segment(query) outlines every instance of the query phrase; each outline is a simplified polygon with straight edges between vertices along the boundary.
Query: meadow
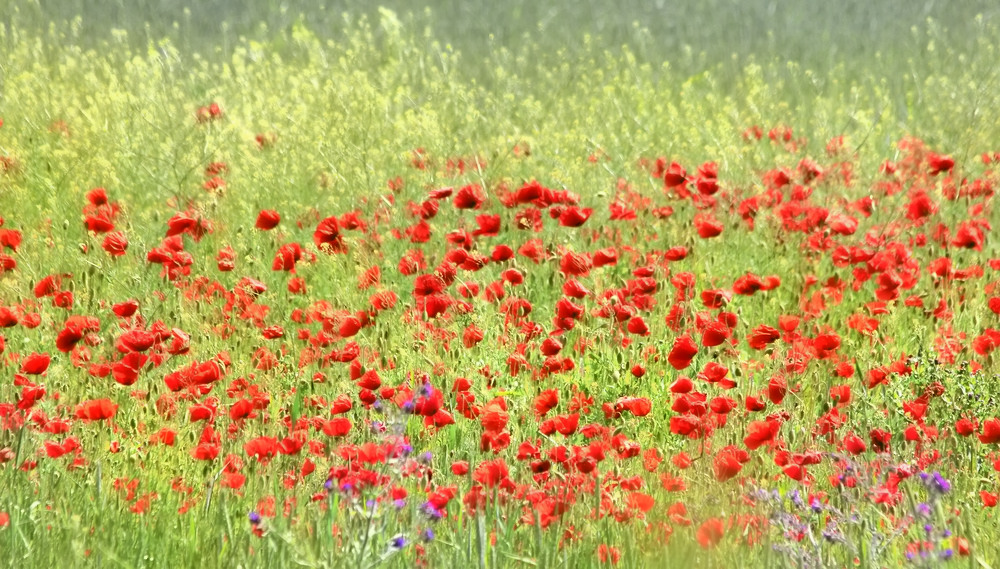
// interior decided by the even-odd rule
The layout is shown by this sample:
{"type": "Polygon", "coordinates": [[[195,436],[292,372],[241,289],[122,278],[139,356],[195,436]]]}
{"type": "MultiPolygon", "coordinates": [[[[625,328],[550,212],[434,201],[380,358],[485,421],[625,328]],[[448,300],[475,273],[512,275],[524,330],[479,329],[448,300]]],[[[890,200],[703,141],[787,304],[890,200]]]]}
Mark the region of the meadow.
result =
{"type": "Polygon", "coordinates": [[[876,567],[999,566],[996,508],[1000,491],[1000,415],[996,349],[1000,344],[1000,246],[992,236],[1000,143],[1000,11],[988,2],[921,3],[679,2],[473,3],[345,2],[314,11],[308,2],[261,2],[252,9],[216,0],[191,8],[164,0],[125,2],[15,2],[0,9],[0,557],[16,567],[876,567]]]}

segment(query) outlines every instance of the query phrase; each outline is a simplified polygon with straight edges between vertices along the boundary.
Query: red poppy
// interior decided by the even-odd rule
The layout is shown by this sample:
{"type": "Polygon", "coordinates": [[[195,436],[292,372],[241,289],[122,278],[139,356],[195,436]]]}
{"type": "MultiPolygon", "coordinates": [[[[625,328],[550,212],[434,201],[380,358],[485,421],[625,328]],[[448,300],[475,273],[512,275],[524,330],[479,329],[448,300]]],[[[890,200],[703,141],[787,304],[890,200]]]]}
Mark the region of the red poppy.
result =
{"type": "Polygon", "coordinates": [[[751,348],[757,350],[761,350],[766,349],[767,345],[777,340],[780,336],[780,332],[773,327],[762,324],[753,329],[747,338],[748,343],[751,348]]]}
{"type": "Polygon", "coordinates": [[[479,464],[474,471],[473,476],[473,480],[491,489],[508,478],[508,469],[503,459],[497,459],[489,461],[485,461],[479,464]]]}
{"type": "Polygon", "coordinates": [[[686,170],[678,162],[672,162],[665,170],[663,174],[664,184],[666,187],[671,188],[683,185],[687,180],[686,170]]]}
{"type": "Polygon", "coordinates": [[[719,235],[723,232],[724,226],[720,221],[709,215],[705,214],[696,214],[694,218],[694,223],[698,236],[704,239],[713,238],[719,235]]]}
{"type": "Polygon", "coordinates": [[[742,468],[743,464],[749,461],[749,454],[744,450],[731,445],[719,450],[713,459],[713,471],[718,482],[724,482],[732,478],[738,474],[742,468]]]}
{"type": "Polygon", "coordinates": [[[564,275],[571,276],[586,276],[590,271],[593,266],[593,262],[589,256],[585,254],[580,254],[573,252],[567,252],[562,257],[560,263],[560,269],[564,275]]]}
{"type": "Polygon", "coordinates": [[[998,498],[1000,498],[997,493],[992,493],[984,490],[980,492],[981,499],[984,507],[995,507],[998,502],[998,498]]]}
{"type": "Polygon", "coordinates": [[[477,184],[463,186],[455,195],[453,201],[453,205],[458,209],[478,209],[482,206],[485,196],[481,187],[477,184]]]}
{"type": "Polygon", "coordinates": [[[644,513],[648,513],[653,507],[655,505],[655,501],[653,497],[639,492],[634,492],[629,495],[628,501],[630,506],[644,513]]]}
{"type": "Polygon", "coordinates": [[[21,370],[22,373],[30,375],[38,375],[43,373],[48,369],[51,359],[48,353],[37,354],[33,352],[22,361],[21,370]]]}
{"type": "Polygon", "coordinates": [[[617,413],[621,413],[627,410],[635,416],[639,417],[643,417],[649,414],[652,408],[652,403],[648,398],[642,397],[622,397],[617,400],[614,405],[614,409],[617,413]]]}
{"type": "Polygon", "coordinates": [[[769,380],[768,387],[768,397],[773,404],[777,405],[782,402],[787,392],[787,384],[785,378],[778,376],[774,376],[769,380]]]}
{"type": "Polygon", "coordinates": [[[597,268],[608,265],[615,265],[618,261],[618,251],[613,247],[609,247],[602,249],[595,252],[592,257],[592,264],[594,268],[597,268]]]}
{"type": "Polygon", "coordinates": [[[641,316],[634,316],[628,321],[627,328],[629,333],[640,336],[648,336],[650,332],[644,320],[641,316]]]}
{"type": "Polygon", "coordinates": [[[681,370],[687,368],[698,351],[696,344],[689,336],[685,335],[675,339],[673,346],[668,356],[668,362],[677,370],[681,370]]]}
{"type": "Polygon", "coordinates": [[[731,331],[727,325],[717,321],[707,323],[702,335],[702,346],[707,347],[713,347],[718,346],[724,343],[730,338],[731,331]]]}
{"type": "Polygon", "coordinates": [[[958,435],[963,437],[967,437],[975,434],[978,429],[977,420],[964,417],[957,420],[955,424],[955,430],[958,435]]]}
{"type": "Polygon", "coordinates": [[[313,236],[316,247],[322,251],[329,254],[338,253],[346,253],[347,249],[340,234],[338,222],[336,216],[330,216],[319,222],[313,236]]]}
{"type": "Polygon", "coordinates": [[[138,310],[139,306],[138,301],[132,299],[124,302],[117,303],[112,306],[112,309],[116,316],[122,318],[126,318],[132,316],[138,310]]]}
{"type": "Polygon", "coordinates": [[[930,175],[934,176],[942,172],[947,172],[952,170],[955,164],[954,160],[951,156],[940,155],[930,152],[927,157],[928,170],[930,175]]]}
{"type": "Polygon", "coordinates": [[[323,422],[322,432],[328,436],[337,437],[346,436],[350,431],[352,427],[352,423],[349,419],[341,417],[336,417],[332,419],[323,422]]]}
{"type": "Polygon", "coordinates": [[[693,382],[688,376],[680,376],[672,383],[669,389],[672,393],[683,394],[691,392],[693,388],[693,382]]]}
{"type": "Polygon", "coordinates": [[[259,437],[249,441],[244,445],[244,449],[248,456],[255,457],[260,462],[265,463],[278,454],[279,448],[277,439],[273,437],[259,437]]]}
{"type": "Polygon", "coordinates": [[[534,408],[536,413],[539,417],[543,417],[558,404],[558,389],[549,389],[541,392],[534,400],[534,408]]]}
{"type": "Polygon", "coordinates": [[[129,352],[119,361],[112,365],[112,373],[116,382],[122,385],[132,385],[137,381],[139,370],[145,365],[149,358],[144,354],[137,352],[129,352]]]}
{"type": "Polygon", "coordinates": [[[869,435],[873,450],[880,453],[888,450],[891,439],[891,433],[883,429],[875,428],[870,431],[869,435]]]}
{"type": "Polygon", "coordinates": [[[717,545],[722,539],[724,535],[724,524],[722,520],[717,518],[710,518],[703,523],[698,529],[696,535],[698,541],[701,547],[708,549],[717,545]]]}
{"type": "Polygon", "coordinates": [[[996,418],[990,418],[983,422],[982,431],[978,437],[981,442],[985,444],[993,444],[1000,443],[1000,419],[996,418]]]}
{"type": "Polygon", "coordinates": [[[580,208],[576,206],[569,206],[571,207],[564,208],[559,216],[559,222],[560,226],[569,227],[578,227],[583,225],[593,213],[593,208],[580,208]]]}
{"type": "Polygon", "coordinates": [[[193,458],[200,460],[210,461],[215,459],[218,455],[220,453],[221,447],[218,443],[208,442],[201,442],[191,452],[193,458]]]}
{"type": "Polygon", "coordinates": [[[76,406],[75,417],[79,419],[94,421],[108,419],[114,416],[119,406],[108,399],[87,400],[76,406]]]}
{"type": "Polygon", "coordinates": [[[620,561],[621,553],[618,547],[610,546],[606,544],[601,544],[598,546],[597,553],[598,559],[600,563],[605,564],[615,565],[620,561]]]}
{"type": "Polygon", "coordinates": [[[125,254],[128,247],[128,240],[124,234],[118,230],[114,232],[108,233],[102,243],[102,248],[109,254],[114,257],[122,256],[125,254]]]}
{"type": "Polygon", "coordinates": [[[274,210],[261,210],[258,215],[256,220],[255,227],[260,230],[268,230],[272,229],[278,225],[280,221],[280,216],[278,212],[274,210]]]}
{"type": "Polygon", "coordinates": [[[780,423],[777,421],[768,420],[766,421],[754,421],[749,424],[747,428],[748,434],[744,439],[744,443],[749,450],[754,450],[764,445],[774,441],[780,428],[780,423]]]}

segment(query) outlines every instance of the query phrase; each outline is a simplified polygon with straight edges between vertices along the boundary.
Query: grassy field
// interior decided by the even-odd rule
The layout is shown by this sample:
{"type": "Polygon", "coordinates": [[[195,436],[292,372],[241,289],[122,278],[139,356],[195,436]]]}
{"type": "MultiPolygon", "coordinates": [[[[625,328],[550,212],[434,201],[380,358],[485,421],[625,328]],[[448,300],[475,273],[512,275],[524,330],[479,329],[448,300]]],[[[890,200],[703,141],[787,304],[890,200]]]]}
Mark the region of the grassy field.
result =
{"type": "Polygon", "coordinates": [[[19,567],[762,567],[995,566],[1000,429],[995,348],[1000,345],[1000,247],[992,237],[1000,142],[1000,10],[988,2],[644,2],[470,3],[346,2],[315,11],[308,2],[199,2],[14,2],[0,9],[0,552],[19,567]]]}

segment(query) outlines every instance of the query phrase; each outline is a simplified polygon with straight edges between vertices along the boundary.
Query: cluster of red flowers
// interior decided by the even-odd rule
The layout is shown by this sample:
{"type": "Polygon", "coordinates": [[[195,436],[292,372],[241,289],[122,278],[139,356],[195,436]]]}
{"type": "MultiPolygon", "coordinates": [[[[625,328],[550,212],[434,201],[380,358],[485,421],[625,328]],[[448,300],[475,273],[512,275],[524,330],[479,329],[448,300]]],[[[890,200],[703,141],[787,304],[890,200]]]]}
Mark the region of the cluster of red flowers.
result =
{"type": "MultiPolygon", "coordinates": [[[[938,402],[951,385],[926,381],[898,404],[901,421],[858,421],[857,393],[874,393],[923,369],[964,364],[973,373],[992,366],[999,342],[1000,260],[979,257],[988,246],[995,175],[989,168],[972,180],[954,162],[912,139],[901,142],[902,160],[884,164],[867,185],[857,182],[842,138],[827,145],[828,164],[798,156],[793,164],[760,173],[755,192],[734,187],[711,161],[689,170],[675,159],[641,159],[634,175],[655,179],[659,190],[647,194],[618,179],[606,213],[574,191],[552,189],[533,179],[519,184],[471,182],[411,194],[415,185],[394,178],[385,194],[347,212],[258,210],[246,241],[220,230],[199,203],[172,204],[160,244],[135,254],[121,225],[124,209],[101,187],[87,193],[83,213],[85,229],[116,260],[161,265],[165,288],[147,299],[73,298],[86,285],[69,273],[50,274],[34,283],[34,298],[0,306],[0,352],[18,393],[0,404],[0,430],[30,429],[39,451],[16,466],[32,471],[40,460],[65,460],[76,469],[108,449],[89,446],[88,432],[105,427],[146,454],[177,446],[196,461],[222,461],[222,486],[238,493],[246,489],[245,461],[259,469],[284,468],[285,512],[294,510],[299,487],[324,508],[330,491],[356,495],[373,488],[398,501],[417,490],[438,516],[456,499],[472,512],[496,501],[521,512],[520,524],[562,527],[567,542],[578,538],[569,511],[614,520],[652,519],[664,536],[688,527],[702,547],[715,546],[729,532],[751,536],[760,519],[723,517],[683,497],[698,476],[717,484],[781,476],[819,487],[814,472],[840,473],[830,454],[900,453],[926,467],[946,460],[936,443],[948,437],[968,438],[973,451],[992,458],[1000,437],[1000,419],[983,416],[984,406],[955,411],[938,402]],[[800,274],[756,274],[738,263],[747,235],[798,262],[800,274]],[[347,256],[359,274],[335,285],[364,293],[360,303],[309,296],[325,275],[302,267],[334,263],[347,256]],[[50,366],[91,377],[89,390],[105,396],[83,400],[44,383],[50,366]],[[448,429],[464,433],[447,468],[414,460],[410,444],[439,448],[448,429]],[[894,346],[911,341],[899,327],[900,313],[933,331],[915,342],[935,359],[916,362],[894,346]],[[420,442],[386,432],[379,414],[391,411],[419,419],[420,442]],[[239,259],[268,247],[272,272],[226,279],[239,259]],[[395,347],[422,345],[428,370],[398,370],[395,347]],[[184,331],[166,304],[211,314],[200,329],[184,331]],[[41,326],[54,351],[18,353],[22,335],[41,326]],[[726,239],[738,247],[721,267],[700,251],[726,239]],[[958,318],[955,313],[978,309],[982,298],[983,318],[958,318]],[[198,437],[180,436],[184,423],[197,424],[198,437]],[[209,349],[207,337],[224,341],[231,350],[209,349]],[[404,463],[396,479],[378,467],[404,463]],[[289,389],[289,376],[305,379],[289,389]],[[207,252],[203,239],[221,248],[207,252]]],[[[482,170],[480,159],[438,160],[418,149],[409,163],[420,180],[439,163],[454,180],[482,170]]],[[[783,126],[765,133],[755,126],[744,134],[749,144],[770,141],[795,154],[808,143],[783,126]]],[[[1,228],[0,272],[17,272],[23,229],[1,228]]],[[[136,514],[155,510],[156,492],[137,495],[136,472],[122,472],[120,488],[136,514]]],[[[227,165],[216,161],[205,170],[207,199],[225,199],[227,165]]],[[[196,485],[177,474],[172,490],[184,496],[185,511],[196,502],[196,485]]],[[[900,477],[886,481],[882,503],[899,503],[900,477]]],[[[215,103],[197,110],[198,123],[222,119],[222,110],[215,103]]],[[[613,544],[600,544],[597,557],[613,565],[622,553],[613,544]]],[[[263,496],[258,516],[275,516],[275,496],[263,496]]],[[[980,488],[984,507],[997,505],[997,487],[980,488]]],[[[257,138],[262,149],[276,138],[257,138]]]]}

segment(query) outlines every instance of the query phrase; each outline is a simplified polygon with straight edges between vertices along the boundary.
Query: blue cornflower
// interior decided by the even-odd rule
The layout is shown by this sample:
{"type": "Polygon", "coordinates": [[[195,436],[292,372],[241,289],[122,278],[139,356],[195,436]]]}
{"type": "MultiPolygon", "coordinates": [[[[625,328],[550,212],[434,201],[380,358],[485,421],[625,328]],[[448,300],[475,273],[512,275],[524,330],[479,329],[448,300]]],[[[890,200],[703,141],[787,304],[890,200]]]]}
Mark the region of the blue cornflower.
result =
{"type": "Polygon", "coordinates": [[[420,396],[425,397],[430,397],[433,393],[432,387],[431,387],[430,383],[424,383],[420,388],[418,392],[420,396]]]}
{"type": "Polygon", "coordinates": [[[945,494],[949,492],[951,488],[950,482],[941,476],[939,472],[934,472],[932,480],[932,488],[941,494],[945,494]]]}
{"type": "Polygon", "coordinates": [[[420,508],[420,511],[426,515],[431,521],[439,521],[442,517],[441,513],[434,505],[429,502],[425,502],[420,508]]]}
{"type": "Polygon", "coordinates": [[[814,513],[819,513],[823,511],[823,506],[817,497],[813,497],[810,501],[810,507],[814,513]]]}

